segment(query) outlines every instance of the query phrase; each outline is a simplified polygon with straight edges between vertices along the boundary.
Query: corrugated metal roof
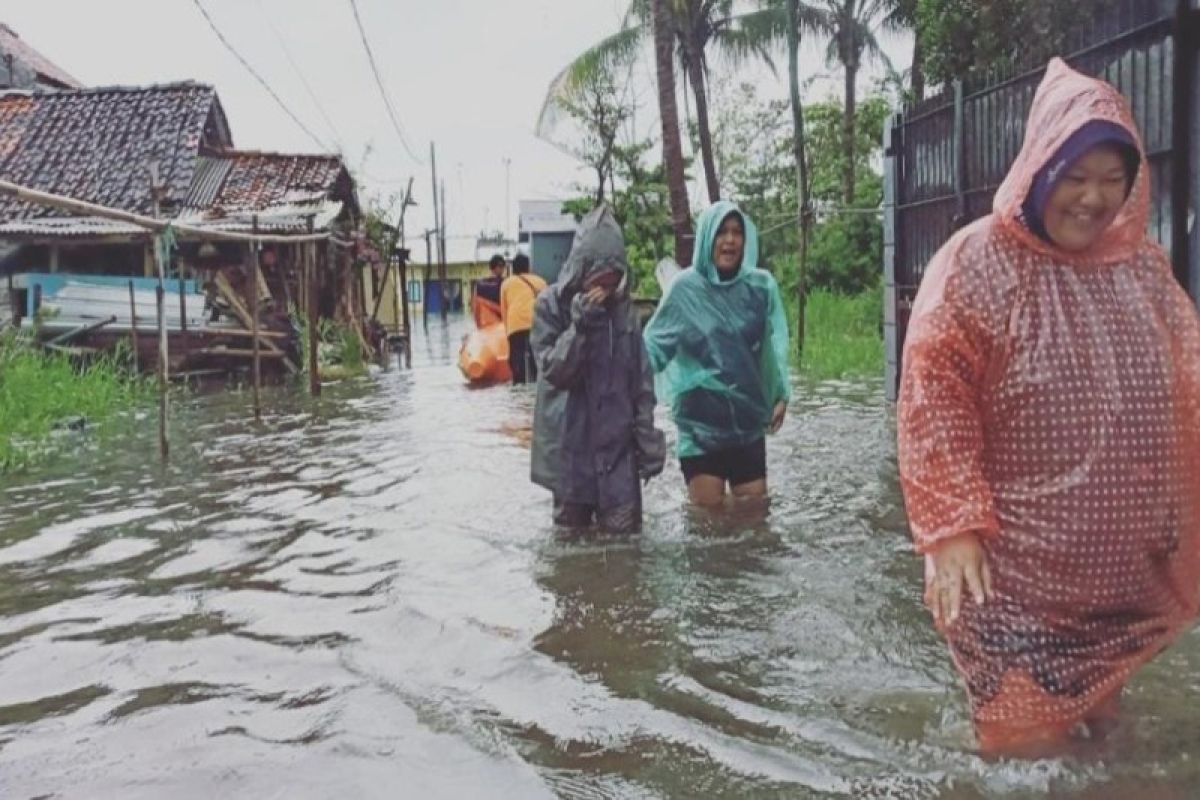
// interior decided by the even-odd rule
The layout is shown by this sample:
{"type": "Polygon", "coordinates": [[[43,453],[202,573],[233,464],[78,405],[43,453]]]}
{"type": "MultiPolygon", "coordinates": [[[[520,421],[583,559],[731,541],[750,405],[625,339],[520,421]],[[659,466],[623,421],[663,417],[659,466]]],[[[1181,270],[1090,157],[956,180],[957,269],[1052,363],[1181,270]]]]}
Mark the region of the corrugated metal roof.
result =
{"type": "Polygon", "coordinates": [[[213,205],[232,167],[232,163],[228,159],[213,158],[201,156],[198,160],[190,191],[185,205],[194,208],[205,208],[213,205]]]}

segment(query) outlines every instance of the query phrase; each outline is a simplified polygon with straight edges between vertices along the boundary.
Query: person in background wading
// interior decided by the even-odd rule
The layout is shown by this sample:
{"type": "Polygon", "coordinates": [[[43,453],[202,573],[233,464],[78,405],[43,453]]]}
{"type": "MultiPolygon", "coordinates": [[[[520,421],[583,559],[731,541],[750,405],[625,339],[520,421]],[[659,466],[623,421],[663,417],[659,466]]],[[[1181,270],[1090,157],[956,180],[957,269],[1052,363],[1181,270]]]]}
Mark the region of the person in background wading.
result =
{"type": "Polygon", "coordinates": [[[926,600],[966,686],[979,744],[984,751],[1039,755],[1075,737],[1091,738],[1113,726],[1122,690],[1132,674],[1192,624],[1200,607],[1200,321],[1161,247],[1146,236],[1151,178],[1128,104],[1112,85],[1081,75],[1054,58],[1035,95],[1021,151],[995,196],[992,213],[951,237],[926,268],[907,334],[898,412],[899,467],[915,548],[926,557],[926,600]]]}
{"type": "Polygon", "coordinates": [[[531,342],[540,369],[534,415],[531,480],[553,492],[553,516],[555,524],[576,529],[596,522],[608,532],[637,532],[641,525],[641,482],[661,473],[665,459],[665,438],[654,426],[653,413],[655,402],[653,383],[636,316],[629,297],[629,271],[622,233],[609,207],[601,206],[583,218],[557,281],[537,297],[531,342]]]}
{"type": "Polygon", "coordinates": [[[476,281],[472,303],[472,312],[477,328],[482,328],[502,320],[501,292],[507,262],[502,254],[494,254],[489,261],[489,275],[476,281]]]}
{"type": "Polygon", "coordinates": [[[509,362],[513,384],[523,384],[527,382],[536,382],[538,375],[536,362],[529,347],[530,333],[533,322],[535,301],[538,295],[548,286],[543,278],[530,272],[530,260],[525,254],[518,254],[513,261],[513,275],[504,280],[500,288],[500,301],[501,315],[504,322],[509,345],[509,362]]]}

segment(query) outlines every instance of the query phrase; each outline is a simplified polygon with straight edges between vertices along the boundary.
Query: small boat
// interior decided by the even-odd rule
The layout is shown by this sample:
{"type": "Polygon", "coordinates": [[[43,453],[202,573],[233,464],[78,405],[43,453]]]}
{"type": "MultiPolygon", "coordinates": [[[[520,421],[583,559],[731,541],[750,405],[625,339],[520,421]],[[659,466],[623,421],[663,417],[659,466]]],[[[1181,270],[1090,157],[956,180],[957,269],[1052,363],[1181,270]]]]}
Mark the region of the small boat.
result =
{"type": "Polygon", "coordinates": [[[503,323],[496,322],[472,331],[464,337],[460,348],[458,365],[465,378],[472,383],[505,382],[511,380],[511,373],[508,362],[509,350],[507,337],[503,323]]]}

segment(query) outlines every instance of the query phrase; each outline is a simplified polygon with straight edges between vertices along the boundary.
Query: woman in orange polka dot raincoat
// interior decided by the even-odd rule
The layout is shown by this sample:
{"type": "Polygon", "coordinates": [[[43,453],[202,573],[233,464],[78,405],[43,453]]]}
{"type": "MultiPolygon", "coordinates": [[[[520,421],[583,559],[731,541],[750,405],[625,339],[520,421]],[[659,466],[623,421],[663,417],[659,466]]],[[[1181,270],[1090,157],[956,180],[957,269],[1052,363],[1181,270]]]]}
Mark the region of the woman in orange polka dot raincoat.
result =
{"type": "Polygon", "coordinates": [[[926,557],[926,601],[964,679],[981,748],[988,751],[1023,751],[1098,732],[1112,719],[1123,686],[1136,668],[1167,646],[1195,618],[1200,600],[1200,325],[1194,305],[1174,280],[1167,256],[1146,234],[1150,198],[1148,168],[1127,103],[1111,85],[1083,76],[1055,58],[1034,98],[1022,150],[995,197],[993,213],[954,235],[929,264],[915,303],[905,348],[898,416],[900,473],[916,549],[926,557]]]}

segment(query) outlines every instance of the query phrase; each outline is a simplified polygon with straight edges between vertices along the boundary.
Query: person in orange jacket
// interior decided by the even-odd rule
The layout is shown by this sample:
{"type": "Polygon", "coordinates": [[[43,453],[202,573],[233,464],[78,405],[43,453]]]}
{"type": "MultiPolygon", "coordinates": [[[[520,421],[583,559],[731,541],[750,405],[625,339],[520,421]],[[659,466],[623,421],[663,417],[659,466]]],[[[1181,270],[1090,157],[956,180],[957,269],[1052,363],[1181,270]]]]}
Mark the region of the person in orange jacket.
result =
{"type": "Polygon", "coordinates": [[[535,299],[548,285],[543,278],[530,272],[529,257],[519,253],[513,260],[512,268],[513,274],[504,281],[500,289],[500,299],[501,315],[504,322],[509,344],[509,362],[514,385],[537,380],[537,366],[529,346],[530,331],[533,323],[535,299]]]}

